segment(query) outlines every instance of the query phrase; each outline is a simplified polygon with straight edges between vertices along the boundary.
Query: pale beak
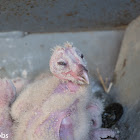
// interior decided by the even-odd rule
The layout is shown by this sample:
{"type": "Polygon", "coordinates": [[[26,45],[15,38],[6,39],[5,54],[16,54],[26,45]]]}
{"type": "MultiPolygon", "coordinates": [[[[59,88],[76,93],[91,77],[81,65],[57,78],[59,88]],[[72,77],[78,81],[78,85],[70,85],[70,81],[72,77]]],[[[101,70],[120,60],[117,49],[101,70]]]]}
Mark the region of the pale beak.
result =
{"type": "Polygon", "coordinates": [[[86,67],[81,64],[78,64],[78,70],[77,75],[79,80],[84,83],[89,84],[88,69],[87,71],[86,67]]]}
{"type": "Polygon", "coordinates": [[[79,75],[79,80],[87,84],[89,84],[88,72],[84,70],[83,69],[82,74],[79,75]]]}
{"type": "Polygon", "coordinates": [[[87,84],[89,84],[89,79],[87,71],[83,71],[83,73],[81,77],[82,77],[83,81],[87,84]]]}

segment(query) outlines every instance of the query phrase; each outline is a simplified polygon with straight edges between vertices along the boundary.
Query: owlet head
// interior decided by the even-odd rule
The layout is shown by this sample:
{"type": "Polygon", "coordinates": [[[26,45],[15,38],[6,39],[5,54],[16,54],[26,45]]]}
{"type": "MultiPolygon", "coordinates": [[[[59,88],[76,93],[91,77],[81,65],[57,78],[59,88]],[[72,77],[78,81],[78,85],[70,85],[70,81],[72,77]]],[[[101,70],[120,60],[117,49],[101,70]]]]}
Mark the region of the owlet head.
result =
{"type": "Polygon", "coordinates": [[[54,75],[60,79],[68,81],[71,81],[80,84],[85,84],[85,83],[89,84],[88,73],[88,71],[86,67],[86,62],[84,58],[84,56],[77,48],[73,47],[73,45],[71,43],[67,42],[63,45],[65,46],[56,46],[51,57],[50,62],[50,70],[53,74],[54,75]]]}

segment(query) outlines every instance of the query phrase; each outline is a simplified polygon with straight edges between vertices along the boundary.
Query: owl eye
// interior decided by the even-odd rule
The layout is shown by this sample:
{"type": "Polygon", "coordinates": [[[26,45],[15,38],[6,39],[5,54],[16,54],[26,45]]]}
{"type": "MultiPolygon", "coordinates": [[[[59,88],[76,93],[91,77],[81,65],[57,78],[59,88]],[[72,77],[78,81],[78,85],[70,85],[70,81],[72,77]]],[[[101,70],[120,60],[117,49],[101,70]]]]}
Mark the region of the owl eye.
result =
{"type": "Polygon", "coordinates": [[[82,53],[80,57],[83,59],[84,55],[82,53]]]}
{"type": "Polygon", "coordinates": [[[56,63],[59,65],[67,66],[65,65],[68,65],[64,62],[61,61],[56,63]]]}

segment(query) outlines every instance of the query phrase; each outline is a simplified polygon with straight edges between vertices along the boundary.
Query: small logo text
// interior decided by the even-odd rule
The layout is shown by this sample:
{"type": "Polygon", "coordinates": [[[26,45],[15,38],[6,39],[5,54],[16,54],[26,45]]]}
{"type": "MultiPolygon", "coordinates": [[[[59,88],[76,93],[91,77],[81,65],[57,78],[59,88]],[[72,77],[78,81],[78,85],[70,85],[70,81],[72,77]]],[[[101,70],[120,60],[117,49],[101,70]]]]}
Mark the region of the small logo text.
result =
{"type": "Polygon", "coordinates": [[[7,139],[8,138],[8,134],[4,134],[2,131],[0,134],[0,138],[2,138],[5,139],[3,138],[7,139]]]}

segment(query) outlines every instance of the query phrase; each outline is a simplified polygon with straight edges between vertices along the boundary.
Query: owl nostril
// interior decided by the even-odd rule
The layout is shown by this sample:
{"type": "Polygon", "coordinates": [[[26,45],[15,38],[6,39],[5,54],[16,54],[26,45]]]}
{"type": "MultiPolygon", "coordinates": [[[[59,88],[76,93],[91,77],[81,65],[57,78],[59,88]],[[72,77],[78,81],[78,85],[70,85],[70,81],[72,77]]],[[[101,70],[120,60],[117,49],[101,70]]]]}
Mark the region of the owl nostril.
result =
{"type": "Polygon", "coordinates": [[[84,69],[87,73],[89,71],[84,67],[84,69]]]}
{"type": "Polygon", "coordinates": [[[89,71],[85,68],[86,67],[81,64],[78,64],[78,66],[79,72],[84,71],[88,72],[89,71]]]}

